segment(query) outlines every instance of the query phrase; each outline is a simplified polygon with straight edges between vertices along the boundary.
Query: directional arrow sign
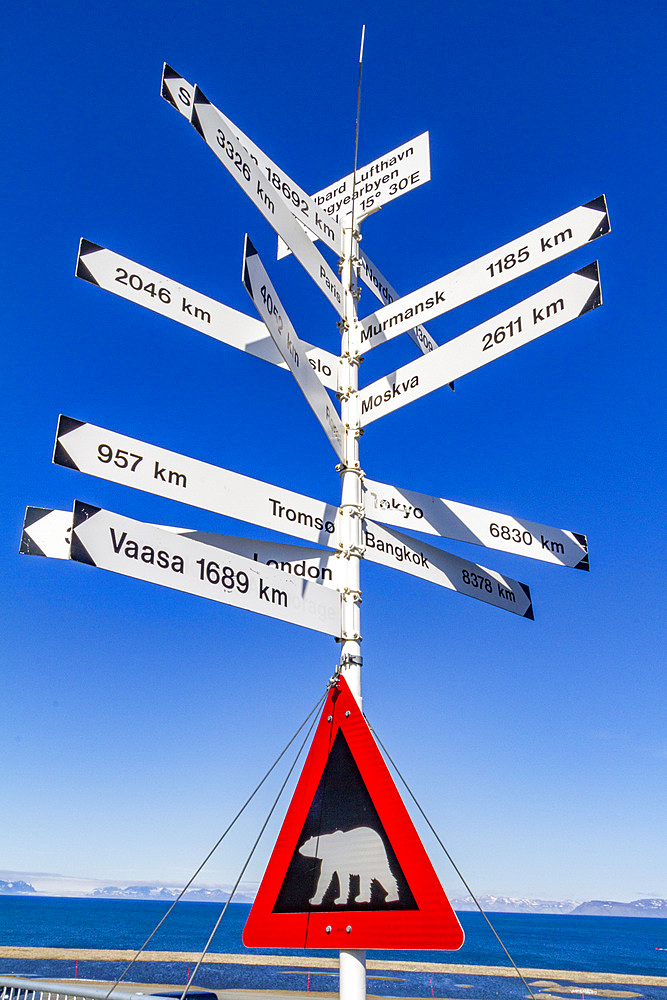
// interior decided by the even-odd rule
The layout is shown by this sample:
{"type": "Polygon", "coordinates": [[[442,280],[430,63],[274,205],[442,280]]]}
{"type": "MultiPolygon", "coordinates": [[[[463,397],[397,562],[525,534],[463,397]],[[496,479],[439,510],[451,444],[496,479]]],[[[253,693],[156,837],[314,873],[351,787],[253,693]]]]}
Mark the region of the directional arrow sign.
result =
{"type": "Polygon", "coordinates": [[[361,422],[363,426],[505,355],[599,306],[602,300],[597,262],[594,262],[441,346],[431,355],[419,358],[356,393],[361,422]]]}
{"type": "MultiPolygon", "coordinates": [[[[260,166],[275,189],[285,196],[287,207],[299,222],[304,233],[312,242],[321,237],[335,252],[340,252],[342,238],[339,225],[331,225],[331,200],[326,194],[331,189],[339,195],[351,184],[352,175],[342,179],[311,198],[228,118],[216,109],[241,144],[260,166]],[[322,197],[324,209],[320,212],[316,197],[322,197]]],[[[430,179],[430,155],[427,132],[362,168],[358,174],[364,176],[366,186],[372,182],[376,194],[365,192],[366,203],[370,197],[378,197],[387,202],[430,179]]],[[[194,102],[195,87],[164,63],[161,95],[189,120],[194,102]]],[[[365,254],[361,254],[362,266],[360,277],[383,303],[390,302],[400,297],[365,254]]],[[[437,346],[423,326],[418,326],[407,332],[423,353],[427,353],[437,346]]],[[[278,259],[291,252],[284,240],[278,236],[278,259]]]]}
{"type": "Polygon", "coordinates": [[[443,498],[438,498],[366,479],[364,483],[364,498],[366,514],[376,520],[408,530],[437,535],[529,557],[550,563],[585,570],[589,570],[588,547],[586,535],[556,528],[443,498]]]}
{"type": "MultiPolygon", "coordinates": [[[[177,534],[214,548],[232,552],[259,563],[271,566],[297,578],[327,586],[335,590],[339,589],[340,555],[323,550],[286,544],[272,541],[260,540],[162,525],[152,525],[163,531],[177,534]]],[[[72,511],[40,508],[28,506],[26,510],[23,532],[19,550],[21,554],[69,560],[73,517],[72,511]]]]}
{"type": "Polygon", "coordinates": [[[492,252],[432,282],[412,293],[386,306],[362,320],[362,352],[403,333],[418,321],[438,316],[470,300],[559,257],[609,232],[610,226],[604,194],[492,252]]]}
{"type": "MultiPolygon", "coordinates": [[[[359,219],[431,179],[430,166],[429,132],[425,132],[357,170],[354,197],[356,202],[355,217],[359,219]]],[[[311,196],[316,205],[340,222],[352,214],[354,173],[350,174],[311,196]]]]}
{"type": "Polygon", "coordinates": [[[76,501],[74,508],[74,526],[71,549],[71,559],[128,576],[200,596],[339,637],[341,633],[341,595],[329,588],[304,580],[220,548],[216,559],[211,558],[211,547],[195,540],[76,501]]]}
{"type": "MultiPolygon", "coordinates": [[[[430,180],[430,161],[429,132],[424,133],[358,169],[356,173],[356,187],[353,194],[354,173],[349,174],[315,193],[311,197],[312,201],[329,216],[339,222],[352,216],[353,198],[356,203],[355,218],[360,220],[366,215],[377,210],[387,203],[430,180]]],[[[278,259],[289,254],[289,248],[279,239],[278,259]]],[[[175,100],[170,96],[168,100],[176,106],[175,100]]]]}
{"type": "Polygon", "coordinates": [[[170,499],[336,548],[337,507],[261,481],[68,417],[60,416],[53,461],[57,464],[170,499]]]}
{"type": "Polygon", "coordinates": [[[363,534],[366,559],[397,569],[430,582],[530,619],[534,618],[530,593],[528,586],[496,572],[380,525],[370,520],[365,520],[363,534]]]}
{"type": "Polygon", "coordinates": [[[72,512],[28,506],[26,510],[22,535],[19,552],[24,554],[62,559],[69,559],[72,528],[72,512]]]}
{"type": "Polygon", "coordinates": [[[243,272],[244,284],[275,343],[325,432],[338,457],[343,461],[344,439],[344,428],[333,404],[314,370],[309,363],[304,346],[299,339],[285,311],[253,245],[246,234],[244,249],[243,272]]]}
{"type": "MultiPolygon", "coordinates": [[[[283,368],[287,366],[261,321],[242,313],[95,243],[81,239],[76,272],[77,276],[122,297],[216,339],[283,368]]],[[[302,342],[310,364],[318,374],[322,383],[334,391],[338,390],[339,359],[328,351],[302,342]]]]}
{"type": "MultiPolygon", "coordinates": [[[[60,416],[53,462],[101,478],[295,536],[333,548],[338,548],[337,507],[146,443],[72,418],[60,416]]],[[[368,520],[365,558],[526,616],[529,610],[528,587],[507,578],[368,520]],[[480,579],[490,580],[476,585],[472,573],[480,579]],[[465,568],[471,583],[462,575],[465,568]]]]}
{"type": "MultiPolygon", "coordinates": [[[[280,186],[276,187],[267,178],[243,144],[237,138],[227,119],[208,100],[200,90],[196,87],[191,122],[210,148],[280,236],[284,239],[294,254],[329,300],[339,314],[343,316],[343,290],[339,280],[322,255],[305,234],[284,199],[280,186]]],[[[317,209],[316,216],[308,223],[330,229],[331,225],[317,209]]],[[[304,223],[308,215],[302,214],[304,223]]]]}
{"type": "MultiPolygon", "coordinates": [[[[340,225],[328,212],[320,211],[312,198],[273,161],[219,109],[211,105],[225,124],[262,172],[293,214],[302,223],[305,232],[311,234],[311,242],[320,238],[339,254],[342,247],[342,233],[340,225]]],[[[162,96],[187,118],[191,120],[191,110],[195,97],[195,86],[179,76],[177,72],[165,63],[163,67],[162,96]]],[[[282,246],[286,244],[278,236],[282,246]]]]}

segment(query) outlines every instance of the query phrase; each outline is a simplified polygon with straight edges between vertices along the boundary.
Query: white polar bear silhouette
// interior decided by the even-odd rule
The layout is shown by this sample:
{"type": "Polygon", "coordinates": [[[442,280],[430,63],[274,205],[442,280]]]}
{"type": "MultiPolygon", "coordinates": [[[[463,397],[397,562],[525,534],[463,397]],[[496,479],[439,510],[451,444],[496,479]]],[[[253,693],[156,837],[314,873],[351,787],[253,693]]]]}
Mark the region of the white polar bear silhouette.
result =
{"type": "Polygon", "coordinates": [[[303,856],[319,858],[322,864],[315,894],[310,900],[310,905],[320,905],[336,874],[339,882],[339,897],[333,902],[337,905],[344,905],[348,900],[352,875],[359,875],[360,889],[355,902],[366,903],[371,902],[371,887],[374,879],[386,890],[386,902],[397,902],[399,898],[397,881],[390,869],[384,845],[379,835],[372,828],[360,827],[345,831],[338,831],[310,838],[298,850],[303,856]]]}

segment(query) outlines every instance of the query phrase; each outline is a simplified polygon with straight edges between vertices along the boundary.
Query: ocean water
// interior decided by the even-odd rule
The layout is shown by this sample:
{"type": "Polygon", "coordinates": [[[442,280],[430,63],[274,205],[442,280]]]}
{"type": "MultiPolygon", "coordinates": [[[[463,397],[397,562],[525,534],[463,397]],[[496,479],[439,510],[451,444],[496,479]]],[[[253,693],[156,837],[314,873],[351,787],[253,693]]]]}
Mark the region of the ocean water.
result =
{"type": "MultiPolygon", "coordinates": [[[[605,973],[623,973],[667,977],[667,949],[667,923],[666,919],[508,914],[489,914],[497,932],[519,968],[578,970],[605,973]]],[[[94,949],[139,949],[171,904],[160,901],[4,896],[0,897],[0,945],[94,949]]],[[[386,971],[378,973],[369,971],[368,992],[377,995],[403,997],[499,997],[514,1000],[527,996],[524,985],[516,978],[386,971]]],[[[195,986],[202,988],[250,988],[337,992],[338,973],[271,967],[202,964],[195,986]]],[[[394,959],[486,966],[510,966],[506,957],[479,913],[459,913],[467,938],[459,952],[368,952],[368,958],[389,960],[394,959]]],[[[180,902],[151,942],[149,950],[201,952],[219,915],[222,903],[180,902]]],[[[240,938],[250,906],[231,903],[209,950],[221,953],[304,955],[300,951],[245,949],[240,938]]],[[[72,961],[0,960],[0,974],[33,975],[57,978],[75,975],[72,961]]],[[[179,985],[185,981],[189,969],[180,963],[136,963],[128,980],[179,985]]],[[[80,978],[116,979],[124,967],[123,963],[81,961],[76,970],[80,978]]],[[[633,991],[650,1000],[667,1000],[667,987],[641,987],[633,991]]],[[[627,991],[633,988],[622,984],[610,988],[627,991]]],[[[331,955],[336,952],[319,951],[310,954],[331,955]]],[[[581,989],[584,999],[588,984],[581,989]]]]}

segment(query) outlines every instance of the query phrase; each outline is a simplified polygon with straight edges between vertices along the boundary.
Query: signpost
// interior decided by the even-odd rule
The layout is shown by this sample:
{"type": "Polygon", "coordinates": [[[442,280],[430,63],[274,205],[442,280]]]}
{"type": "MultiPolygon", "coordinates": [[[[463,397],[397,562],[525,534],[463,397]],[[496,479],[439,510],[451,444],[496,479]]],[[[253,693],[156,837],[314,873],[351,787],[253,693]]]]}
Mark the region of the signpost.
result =
{"type": "Polygon", "coordinates": [[[594,262],[443,345],[431,355],[417,359],[359,391],[356,396],[363,426],[507,354],[580,316],[602,303],[597,261],[594,262]]]}
{"type": "Polygon", "coordinates": [[[332,536],[336,538],[338,507],[260,481],[69,417],[60,416],[53,459],[54,463],[196,507],[269,528],[317,543],[331,545],[332,536]]]}
{"type": "Polygon", "coordinates": [[[327,395],[316,373],[309,363],[305,348],[299,339],[285,311],[254,247],[246,235],[244,247],[243,270],[244,285],[276,345],[312,409],[339,458],[343,458],[344,429],[333,404],[327,395]]]}
{"type": "Polygon", "coordinates": [[[341,598],[338,592],[219,547],[219,553],[212,559],[210,546],[196,540],[86,504],[75,502],[71,554],[73,560],[289,622],[337,637],[341,636],[341,598]]]}
{"type": "MultiPolygon", "coordinates": [[[[283,195],[280,185],[276,187],[267,179],[253,157],[237,138],[222,114],[212,104],[196,86],[191,122],[209,147],[288,246],[338,313],[343,316],[343,291],[339,280],[323,256],[304,233],[293,212],[296,206],[289,206],[287,199],[291,197],[292,188],[287,184],[290,194],[283,195]]],[[[314,227],[330,242],[335,242],[334,223],[316,209],[301,206],[301,197],[297,192],[296,197],[300,207],[299,219],[314,227]]]]}
{"type": "Polygon", "coordinates": [[[526,618],[534,618],[527,585],[402,533],[395,528],[465,541],[574,568],[589,569],[586,536],[367,479],[360,465],[359,439],[365,425],[567,323],[602,303],[597,262],[582,268],[440,347],[419,325],[604,235],[611,228],[603,195],[401,298],[359,247],[358,220],[430,178],[428,132],[310,197],[195,87],[164,64],[161,95],[189,121],[314,280],[340,317],[340,357],[300,341],[251,242],[246,239],[242,277],[264,324],[96,244],[82,240],[76,275],[243,351],[290,369],[340,460],[341,502],[332,505],[69,417],[59,418],[54,463],[326,546],[328,551],[147,524],[77,501],[73,513],[28,507],[21,544],[22,553],[70,559],[320,631],[340,641],[340,660],[308,759],[245,931],[246,945],[339,948],[341,1000],[363,1000],[366,947],[459,948],[463,934],[385,767],[361,711],[361,559],[372,560],[526,618]],[[425,356],[360,389],[358,368],[364,352],[408,330],[425,356]],[[357,273],[384,305],[359,321],[357,273]],[[339,255],[340,280],[313,242],[319,238],[339,255]],[[340,415],[325,388],[338,392],[340,415]]]}
{"type": "Polygon", "coordinates": [[[454,308],[568,253],[609,232],[610,226],[604,194],[587,203],[434,281],[362,319],[361,349],[363,353],[413,327],[416,320],[435,318],[454,308]]]}
{"type": "MultiPolygon", "coordinates": [[[[310,199],[326,213],[340,223],[346,222],[352,215],[352,207],[355,202],[355,217],[359,222],[366,216],[376,211],[395,199],[431,180],[429,134],[425,132],[356,170],[356,185],[353,189],[354,174],[351,173],[314,193],[310,199]]],[[[290,253],[289,248],[279,239],[278,259],[290,253]]]]}
{"type": "MultiPolygon", "coordinates": [[[[342,236],[339,226],[330,226],[324,216],[337,222],[351,215],[351,204],[364,194],[365,212],[355,203],[355,217],[377,210],[385,203],[430,180],[430,152],[427,132],[361,168],[359,174],[368,190],[357,188],[356,197],[352,196],[352,174],[345,177],[310,197],[219,109],[214,109],[244,148],[261,168],[274,189],[286,198],[287,207],[291,210],[298,209],[295,215],[308,239],[314,242],[320,237],[336,252],[340,251],[342,236]]],[[[162,96],[189,121],[195,98],[195,87],[165,63],[163,67],[162,96]]],[[[387,280],[361,251],[360,277],[384,304],[399,297],[387,280]]],[[[424,354],[434,350],[437,345],[421,325],[407,332],[424,354]]],[[[278,235],[278,259],[290,253],[290,247],[278,235]]]]}
{"type": "MultiPolygon", "coordinates": [[[[162,531],[180,535],[216,549],[221,549],[273,567],[300,579],[330,587],[338,591],[340,587],[340,562],[336,554],[317,549],[302,547],[271,541],[259,540],[162,525],[152,525],[162,531]]],[[[26,511],[20,549],[20,554],[61,559],[70,559],[73,512],[28,506],[26,511]]]]}
{"type": "Polygon", "coordinates": [[[529,557],[554,564],[585,570],[589,569],[587,538],[583,534],[556,528],[482,508],[428,495],[365,479],[364,494],[366,514],[376,520],[408,530],[437,535],[529,557]]]}
{"type": "MultiPolygon", "coordinates": [[[[283,368],[288,367],[261,321],[246,315],[123,256],[90,241],[81,239],[75,274],[82,279],[224,343],[283,368]]],[[[303,343],[310,366],[317,372],[322,384],[334,391],[338,390],[339,358],[324,349],[303,343]]]]}
{"type": "Polygon", "coordinates": [[[530,619],[534,618],[530,593],[528,586],[498,573],[420,541],[415,540],[392,529],[366,521],[363,533],[364,557],[370,560],[402,571],[454,591],[530,619]]]}

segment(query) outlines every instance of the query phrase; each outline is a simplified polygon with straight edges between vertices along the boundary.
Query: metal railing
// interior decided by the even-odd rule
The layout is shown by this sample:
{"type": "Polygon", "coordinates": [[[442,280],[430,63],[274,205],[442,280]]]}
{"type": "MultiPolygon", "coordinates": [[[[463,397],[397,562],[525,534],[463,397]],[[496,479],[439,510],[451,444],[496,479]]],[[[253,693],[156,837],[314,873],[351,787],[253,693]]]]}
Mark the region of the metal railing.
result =
{"type": "MultiPolygon", "coordinates": [[[[88,985],[85,981],[48,981],[36,978],[0,976],[0,1000],[80,1000],[105,1000],[109,992],[109,987],[88,985]]],[[[142,992],[130,992],[114,989],[112,996],[114,1000],[147,1000],[150,994],[142,992]]]]}

